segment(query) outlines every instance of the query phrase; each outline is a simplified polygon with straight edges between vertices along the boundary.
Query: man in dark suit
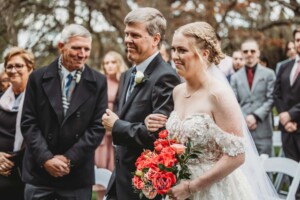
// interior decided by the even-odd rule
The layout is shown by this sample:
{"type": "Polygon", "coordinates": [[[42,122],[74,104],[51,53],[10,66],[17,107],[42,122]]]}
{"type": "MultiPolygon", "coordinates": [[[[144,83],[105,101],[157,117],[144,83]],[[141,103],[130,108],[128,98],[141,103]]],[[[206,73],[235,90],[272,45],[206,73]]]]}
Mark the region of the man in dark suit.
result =
{"type": "Polygon", "coordinates": [[[277,75],[277,79],[275,84],[274,93],[275,105],[279,114],[280,125],[279,126],[282,132],[282,139],[283,149],[286,156],[287,157],[297,161],[298,163],[300,160],[300,93],[299,95],[300,87],[300,62],[300,27],[294,31],[294,35],[295,43],[297,54],[296,58],[284,64],[280,69],[277,75]]]}
{"type": "Polygon", "coordinates": [[[125,42],[127,50],[127,57],[135,66],[127,71],[121,84],[118,106],[118,116],[108,109],[102,118],[104,126],[109,130],[112,130],[113,142],[117,146],[116,151],[116,166],[107,189],[107,199],[130,200],[140,200],[139,195],[134,192],[132,185],[133,172],[135,171],[135,161],[144,149],[153,149],[153,143],[156,138],[154,133],[148,132],[144,122],[145,118],[152,113],[160,113],[168,116],[173,109],[172,91],[175,86],[181,82],[175,71],[162,58],[159,52],[159,47],[164,36],[166,27],[166,21],[162,14],[157,10],[153,8],[140,8],[130,12],[126,17],[124,21],[126,25],[125,32],[125,42]]]}
{"type": "MultiPolygon", "coordinates": [[[[277,79],[275,83],[274,94],[275,105],[279,114],[279,119],[280,123],[279,127],[282,132],[282,145],[285,156],[294,160],[298,162],[300,161],[300,93],[299,95],[300,87],[300,28],[297,28],[294,32],[295,47],[297,52],[296,58],[284,64],[281,66],[277,75],[277,79]]],[[[300,199],[300,190],[298,187],[297,195],[296,199],[300,199]]]]}
{"type": "Polygon", "coordinates": [[[62,30],[61,40],[58,44],[61,56],[48,66],[35,71],[30,77],[27,86],[22,118],[22,132],[27,146],[23,166],[23,180],[26,184],[25,191],[25,200],[40,199],[70,199],[91,200],[92,186],[94,183],[94,151],[101,141],[105,130],[101,122],[101,118],[107,107],[107,87],[105,77],[85,64],[90,54],[92,38],[88,30],[79,25],[71,24],[62,30]]]}

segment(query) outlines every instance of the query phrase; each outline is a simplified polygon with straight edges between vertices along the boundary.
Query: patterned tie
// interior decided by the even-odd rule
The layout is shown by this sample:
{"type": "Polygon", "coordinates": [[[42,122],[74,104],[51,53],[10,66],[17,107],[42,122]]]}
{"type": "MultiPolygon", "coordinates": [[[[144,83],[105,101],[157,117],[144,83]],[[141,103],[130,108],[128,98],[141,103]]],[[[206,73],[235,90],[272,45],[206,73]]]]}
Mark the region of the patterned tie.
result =
{"type": "Polygon", "coordinates": [[[134,79],[135,81],[136,67],[134,67],[131,73],[130,80],[126,96],[126,102],[134,88],[135,84],[134,79]]]}
{"type": "Polygon", "coordinates": [[[248,68],[247,66],[247,76],[250,90],[251,90],[253,81],[254,74],[253,73],[253,69],[252,68],[248,68]]]}
{"type": "Polygon", "coordinates": [[[69,101],[70,101],[68,97],[69,94],[70,96],[69,92],[70,86],[72,82],[73,77],[70,73],[66,78],[65,80],[64,95],[62,95],[62,103],[64,110],[64,114],[65,116],[70,104],[69,101]]]}
{"type": "Polygon", "coordinates": [[[69,74],[66,78],[65,91],[66,97],[68,97],[70,85],[72,81],[73,77],[72,74],[69,74]]]}
{"type": "Polygon", "coordinates": [[[296,80],[300,72],[300,59],[298,62],[298,65],[295,73],[292,80],[292,83],[293,85],[296,80]]]}

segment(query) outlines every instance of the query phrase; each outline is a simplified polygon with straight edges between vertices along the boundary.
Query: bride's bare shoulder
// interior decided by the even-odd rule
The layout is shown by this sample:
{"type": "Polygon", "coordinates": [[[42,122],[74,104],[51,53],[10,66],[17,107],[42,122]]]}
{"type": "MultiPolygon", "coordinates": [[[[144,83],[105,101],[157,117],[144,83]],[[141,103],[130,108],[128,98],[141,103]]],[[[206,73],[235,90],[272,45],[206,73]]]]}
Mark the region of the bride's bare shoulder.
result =
{"type": "Polygon", "coordinates": [[[186,83],[182,83],[178,85],[173,89],[173,96],[176,96],[181,93],[184,89],[186,83]]]}
{"type": "Polygon", "coordinates": [[[214,79],[213,81],[212,79],[212,83],[210,88],[210,92],[211,96],[214,100],[219,100],[217,101],[228,99],[226,100],[235,99],[234,93],[233,92],[229,84],[222,82],[216,79],[214,79]]]}

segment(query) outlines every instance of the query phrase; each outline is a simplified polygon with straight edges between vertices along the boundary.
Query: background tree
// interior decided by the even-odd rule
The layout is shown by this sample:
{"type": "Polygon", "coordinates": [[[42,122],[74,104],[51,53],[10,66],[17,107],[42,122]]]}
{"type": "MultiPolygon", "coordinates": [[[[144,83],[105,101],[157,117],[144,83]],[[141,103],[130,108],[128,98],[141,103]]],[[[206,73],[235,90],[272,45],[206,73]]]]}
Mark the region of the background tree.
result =
{"type": "Polygon", "coordinates": [[[211,24],[222,38],[222,47],[224,52],[230,55],[235,50],[239,48],[242,41],[249,37],[251,37],[257,40],[263,53],[270,61],[270,67],[274,67],[276,62],[285,58],[283,50],[286,41],[292,38],[292,31],[300,22],[300,4],[295,0],[217,0],[214,1],[208,0],[92,0],[11,0],[0,0],[0,56],[2,57],[6,49],[14,45],[18,45],[32,50],[37,58],[37,66],[39,67],[47,64],[58,55],[56,46],[59,38],[59,34],[65,25],[72,23],[76,23],[84,25],[93,35],[92,53],[89,62],[90,66],[99,67],[103,56],[108,50],[115,50],[125,55],[123,40],[124,36],[124,28],[123,19],[132,8],[148,6],[158,8],[164,15],[168,22],[168,28],[166,34],[166,42],[171,43],[172,35],[174,31],[178,26],[195,21],[206,21],[211,24]]]}

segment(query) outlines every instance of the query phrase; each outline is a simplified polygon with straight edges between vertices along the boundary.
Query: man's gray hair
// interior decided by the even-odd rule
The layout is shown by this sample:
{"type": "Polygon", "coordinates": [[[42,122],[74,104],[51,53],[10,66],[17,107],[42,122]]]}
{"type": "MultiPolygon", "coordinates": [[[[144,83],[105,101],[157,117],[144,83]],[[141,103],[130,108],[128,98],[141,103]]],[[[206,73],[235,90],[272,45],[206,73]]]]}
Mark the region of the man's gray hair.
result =
{"type": "Polygon", "coordinates": [[[142,8],[138,8],[128,13],[124,20],[125,25],[128,25],[136,23],[145,23],[147,31],[149,35],[153,36],[158,33],[160,34],[161,38],[159,44],[159,48],[161,45],[162,41],[164,41],[167,23],[166,19],[164,17],[160,11],[154,8],[148,7],[144,7],[142,8]]]}
{"type": "Polygon", "coordinates": [[[67,26],[62,30],[60,42],[64,43],[68,42],[69,38],[76,36],[78,36],[90,39],[91,41],[92,39],[92,37],[90,32],[84,27],[80,25],[76,24],[71,24],[67,26]]]}

